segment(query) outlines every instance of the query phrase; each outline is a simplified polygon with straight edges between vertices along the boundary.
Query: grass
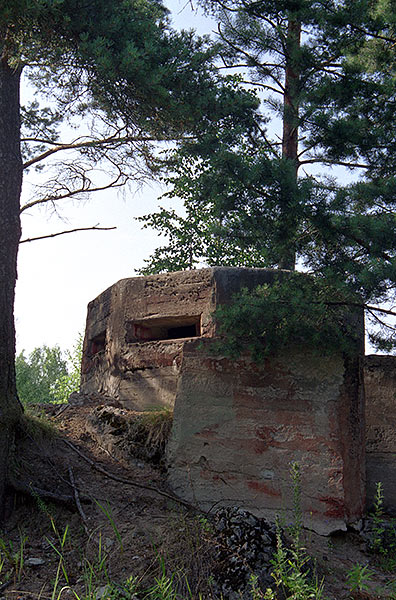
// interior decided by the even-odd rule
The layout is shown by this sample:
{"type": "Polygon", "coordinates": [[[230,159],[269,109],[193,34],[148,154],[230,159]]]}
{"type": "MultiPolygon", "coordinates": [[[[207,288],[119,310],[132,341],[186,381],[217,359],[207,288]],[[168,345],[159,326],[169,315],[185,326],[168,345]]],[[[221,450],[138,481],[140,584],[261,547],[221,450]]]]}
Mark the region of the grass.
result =
{"type": "MultiPolygon", "coordinates": [[[[48,522],[47,544],[52,556],[51,567],[51,582],[35,597],[45,600],[58,600],[70,598],[81,600],[219,600],[221,596],[212,595],[209,583],[212,565],[205,555],[204,536],[214,541],[213,532],[206,521],[198,518],[192,519],[182,516],[169,525],[170,534],[181,536],[186,543],[184,555],[177,554],[177,548],[172,552],[172,538],[167,539],[170,552],[166,555],[158,551],[155,562],[150,570],[143,573],[132,572],[121,581],[116,581],[112,575],[110,562],[115,563],[127,550],[123,542],[109,504],[96,503],[118,543],[110,549],[106,549],[104,534],[102,528],[93,532],[83,548],[79,537],[74,539],[69,525],[58,527],[52,514],[53,510],[45,505],[40,507],[48,522]],[[201,561],[199,578],[195,577],[189,561],[197,562],[201,561]],[[75,554],[79,554],[79,562],[76,569],[75,554]]],[[[248,597],[252,600],[325,600],[324,583],[311,567],[312,561],[303,546],[303,531],[294,525],[292,543],[286,546],[279,525],[277,549],[272,562],[273,571],[273,585],[265,590],[260,589],[257,575],[253,573],[250,579],[248,597]]],[[[28,543],[26,536],[20,532],[18,544],[4,537],[0,537],[0,584],[11,582],[23,588],[27,584],[29,590],[29,571],[25,566],[25,550],[28,543]]],[[[368,566],[357,564],[346,573],[345,583],[353,598],[355,593],[369,591],[374,583],[374,573],[368,566]]],[[[390,583],[377,591],[377,598],[396,598],[396,589],[390,583]]]]}
{"type": "MultiPolygon", "coordinates": [[[[65,513],[59,523],[56,510],[47,506],[37,497],[37,507],[47,528],[43,536],[41,529],[37,531],[37,538],[44,537],[51,557],[46,565],[51,579],[42,590],[27,594],[45,600],[58,600],[72,598],[76,600],[161,600],[220,600],[221,596],[214,594],[212,582],[215,562],[213,548],[217,542],[216,535],[208,518],[203,516],[193,517],[164,510],[167,520],[166,533],[156,549],[157,539],[151,539],[151,565],[142,569],[134,569],[131,562],[126,560],[133,549],[123,537],[126,533],[117,526],[117,514],[106,500],[97,500],[97,520],[102,522],[87,538],[83,531],[65,521],[65,513]],[[129,570],[122,575],[113,567],[123,560],[129,570]],[[110,532],[114,544],[108,548],[106,540],[110,532]]],[[[280,525],[278,525],[277,548],[272,561],[273,584],[267,589],[260,589],[258,574],[252,573],[249,585],[250,600],[325,600],[325,581],[317,574],[315,565],[305,548],[301,506],[301,480],[299,464],[294,463],[290,466],[293,492],[293,522],[288,531],[291,543],[285,544],[280,525]]],[[[389,571],[389,582],[376,591],[377,597],[396,600],[395,571],[396,538],[389,537],[389,529],[385,525],[382,487],[379,483],[373,518],[374,525],[372,548],[372,559],[376,566],[389,571]]],[[[0,589],[3,584],[29,587],[34,572],[26,566],[26,549],[35,544],[35,540],[28,540],[24,533],[19,532],[12,538],[4,534],[0,538],[0,589]]],[[[164,448],[172,421],[172,412],[161,410],[147,413],[135,420],[131,426],[135,428],[136,437],[146,449],[164,448]]],[[[373,589],[375,577],[370,565],[355,564],[344,576],[345,588],[353,595],[373,589]]],[[[34,416],[28,415],[24,417],[23,432],[36,440],[52,439],[55,430],[34,416]]]]}
{"type": "Polygon", "coordinates": [[[163,459],[167,442],[168,441],[173,421],[173,412],[165,407],[157,410],[147,411],[135,416],[133,420],[128,423],[128,438],[133,440],[134,445],[134,454],[144,460],[160,464],[163,459]]]}
{"type": "Polygon", "coordinates": [[[20,416],[19,423],[19,436],[26,436],[31,438],[38,444],[45,442],[49,442],[55,439],[58,435],[58,431],[54,424],[49,421],[42,409],[36,406],[32,407],[26,407],[24,413],[20,416]]]}

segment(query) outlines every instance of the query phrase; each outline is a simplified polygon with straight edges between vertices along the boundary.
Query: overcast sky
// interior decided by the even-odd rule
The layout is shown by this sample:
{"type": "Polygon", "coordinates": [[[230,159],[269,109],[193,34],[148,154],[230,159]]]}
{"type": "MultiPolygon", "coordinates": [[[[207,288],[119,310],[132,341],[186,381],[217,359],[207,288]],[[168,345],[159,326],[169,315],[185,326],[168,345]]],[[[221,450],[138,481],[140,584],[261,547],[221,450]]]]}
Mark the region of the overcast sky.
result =
{"type": "MultiPolygon", "coordinates": [[[[133,218],[154,211],[158,205],[158,198],[164,190],[159,185],[153,183],[140,190],[110,191],[94,194],[88,203],[82,204],[64,203],[60,210],[63,221],[45,211],[32,210],[29,214],[23,213],[23,238],[30,238],[62,230],[96,225],[117,227],[116,231],[75,233],[53,239],[21,244],[19,252],[15,315],[17,336],[17,350],[29,352],[34,348],[46,344],[52,346],[59,344],[62,349],[71,348],[79,333],[84,331],[87,304],[105,289],[120,279],[135,275],[134,270],[143,266],[144,261],[159,244],[155,233],[147,229],[143,230],[133,218]]],[[[171,10],[175,28],[196,29],[201,33],[209,32],[211,28],[209,20],[191,11],[191,4],[185,0],[169,0],[165,3],[171,10]]],[[[24,198],[29,196],[29,176],[24,183],[24,198]]],[[[26,86],[23,91],[25,99],[30,95],[26,86]]]]}

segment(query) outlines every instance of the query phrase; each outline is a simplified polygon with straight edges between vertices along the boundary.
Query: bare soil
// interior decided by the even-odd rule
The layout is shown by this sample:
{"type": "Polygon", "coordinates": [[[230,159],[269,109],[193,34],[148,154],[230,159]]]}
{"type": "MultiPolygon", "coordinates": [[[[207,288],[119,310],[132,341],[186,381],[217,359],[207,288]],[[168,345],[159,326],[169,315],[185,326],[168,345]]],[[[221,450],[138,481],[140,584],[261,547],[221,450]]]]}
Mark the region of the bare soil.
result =
{"type": "MultiPolygon", "coordinates": [[[[18,493],[13,495],[6,527],[0,534],[0,557],[5,558],[0,574],[0,599],[75,598],[72,590],[81,597],[109,598],[105,584],[111,580],[123,585],[128,578],[136,578],[145,590],[164,573],[174,574],[174,583],[180,598],[216,599],[212,586],[212,574],[220,569],[216,563],[217,539],[206,516],[171,499],[172,493],[167,487],[165,471],[137,458],[124,459],[101,447],[87,431],[87,420],[101,400],[91,399],[81,405],[47,406],[43,412],[48,425],[44,429],[29,419],[18,439],[18,460],[13,467],[16,478],[41,489],[51,490],[60,496],[72,496],[66,504],[49,500],[40,500],[37,494],[18,493]],[[88,462],[64,440],[70,442],[92,462],[88,462]],[[77,498],[70,480],[70,475],[74,478],[77,498]],[[121,482],[109,477],[102,470],[107,472],[121,482]],[[76,506],[80,500],[81,510],[76,506]]],[[[365,540],[357,533],[351,532],[324,537],[307,532],[305,541],[309,554],[316,560],[319,576],[325,579],[325,596],[328,600],[396,598],[396,592],[390,589],[396,575],[382,571],[376,557],[367,552],[365,540]],[[368,565],[372,574],[365,590],[352,594],[346,583],[347,575],[357,564],[368,565]]]]}

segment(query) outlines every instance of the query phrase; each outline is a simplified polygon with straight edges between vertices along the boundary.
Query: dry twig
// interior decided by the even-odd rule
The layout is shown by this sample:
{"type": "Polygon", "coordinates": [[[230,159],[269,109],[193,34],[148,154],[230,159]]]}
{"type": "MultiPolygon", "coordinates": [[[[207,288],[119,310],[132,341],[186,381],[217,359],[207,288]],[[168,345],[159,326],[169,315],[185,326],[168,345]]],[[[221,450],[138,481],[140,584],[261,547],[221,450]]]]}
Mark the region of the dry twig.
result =
{"type": "MultiPolygon", "coordinates": [[[[39,497],[40,499],[65,505],[69,508],[73,508],[75,505],[75,500],[74,496],[57,493],[47,490],[36,487],[24,482],[20,481],[13,481],[9,483],[13,489],[17,492],[33,497],[39,497]]],[[[82,497],[82,502],[86,503],[88,504],[92,502],[90,498],[82,497]]]]}
{"type": "Polygon", "coordinates": [[[153,486],[138,483],[125,478],[119,477],[111,473],[96,463],[80,451],[74,444],[63,438],[63,442],[76,452],[82,458],[87,462],[96,470],[117,482],[152,491],[159,495],[178,503],[191,510],[198,511],[197,507],[179,498],[161,490],[153,486]]]}
{"type": "Polygon", "coordinates": [[[82,520],[84,529],[87,535],[89,535],[89,532],[87,523],[87,519],[82,507],[77,487],[76,486],[72,469],[70,465],[69,464],[68,470],[70,482],[73,488],[75,501],[77,508],[82,520]]]}

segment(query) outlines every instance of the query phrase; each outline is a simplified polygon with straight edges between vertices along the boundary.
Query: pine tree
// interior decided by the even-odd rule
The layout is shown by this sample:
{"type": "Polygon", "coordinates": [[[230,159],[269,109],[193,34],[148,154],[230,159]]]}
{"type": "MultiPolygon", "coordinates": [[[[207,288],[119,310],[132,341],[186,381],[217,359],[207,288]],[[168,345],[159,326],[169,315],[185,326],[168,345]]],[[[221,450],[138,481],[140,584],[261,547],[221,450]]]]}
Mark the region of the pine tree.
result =
{"type": "MultiPolygon", "coordinates": [[[[310,0],[240,0],[230,3],[213,0],[204,5],[217,18],[222,70],[238,69],[236,77],[250,89],[256,89],[261,101],[262,120],[255,129],[245,127],[242,121],[232,130],[224,120],[219,127],[203,127],[195,140],[184,145],[169,161],[174,170],[169,182],[172,187],[168,195],[182,197],[189,219],[176,222],[171,211],[162,210],[161,222],[152,214],[142,220],[166,234],[171,233],[181,255],[194,214],[194,228],[201,231],[201,243],[190,257],[190,264],[224,264],[274,267],[292,269],[296,266],[315,275],[332,294],[334,302],[360,303],[377,322],[381,323],[387,312],[381,314],[371,305],[393,298],[396,276],[396,265],[394,148],[396,139],[394,122],[395,95],[394,46],[395,7],[391,1],[329,0],[318,2],[310,0]]],[[[144,271],[159,271],[171,256],[172,246],[157,249],[144,271]]],[[[384,348],[390,347],[395,339],[390,329],[385,336],[375,333],[373,339],[384,348]]],[[[280,302],[299,289],[285,283],[285,289],[278,291],[280,302]]],[[[180,267],[176,260],[172,268],[180,267]]]]}
{"type": "Polygon", "coordinates": [[[197,120],[216,118],[227,110],[230,103],[240,101],[249,113],[254,107],[249,94],[230,95],[211,68],[211,50],[206,47],[206,43],[185,32],[179,34],[171,30],[167,21],[167,11],[158,0],[93,0],[3,0],[0,9],[0,376],[0,520],[2,515],[4,493],[8,480],[8,454],[13,445],[14,430],[21,412],[15,385],[15,337],[13,313],[17,253],[20,236],[20,199],[23,169],[40,168],[44,160],[72,150],[78,152],[78,158],[61,161],[60,170],[45,187],[44,195],[29,202],[22,209],[46,202],[54,203],[66,197],[75,197],[100,188],[89,176],[94,166],[106,164],[114,173],[106,187],[122,185],[132,177],[152,171],[152,143],[159,140],[172,140],[193,129],[197,120]],[[37,92],[49,100],[42,108],[36,100],[25,107],[20,108],[20,80],[23,71],[37,92]],[[84,118],[90,119],[89,134],[64,144],[60,137],[60,125],[74,125],[84,118]]]}

